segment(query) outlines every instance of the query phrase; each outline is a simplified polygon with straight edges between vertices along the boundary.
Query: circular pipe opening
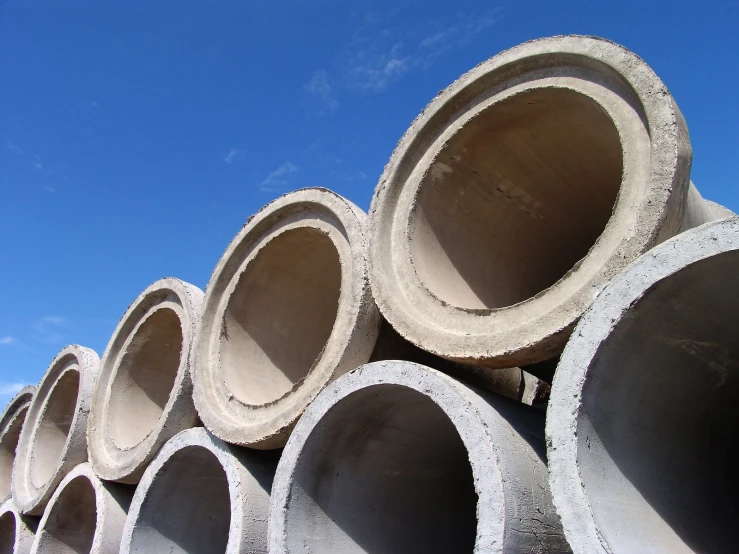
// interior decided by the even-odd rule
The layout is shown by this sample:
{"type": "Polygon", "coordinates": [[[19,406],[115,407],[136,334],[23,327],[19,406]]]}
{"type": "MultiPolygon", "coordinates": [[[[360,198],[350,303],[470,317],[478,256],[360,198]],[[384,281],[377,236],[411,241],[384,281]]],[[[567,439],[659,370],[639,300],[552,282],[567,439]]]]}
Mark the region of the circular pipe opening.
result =
{"type": "Polygon", "coordinates": [[[581,93],[562,88],[539,88],[512,96],[490,106],[465,123],[438,153],[419,186],[409,228],[411,257],[419,279],[429,291],[444,302],[463,309],[495,309],[513,305],[532,297],[553,285],[584,258],[606,227],[615,204],[622,179],[623,156],[618,132],[610,116],[597,102],[581,93]]]}
{"type": "Polygon", "coordinates": [[[16,414],[0,441],[0,499],[7,497],[10,493],[12,470],[19,438],[28,409],[27,406],[16,414]]]}
{"type": "Polygon", "coordinates": [[[475,546],[477,497],[467,451],[456,429],[441,408],[421,393],[401,385],[376,385],[354,392],[334,405],[313,430],[302,450],[295,473],[286,520],[287,545],[290,552],[309,551],[317,554],[333,552],[351,553],[472,552],[475,546]]]}
{"type": "Polygon", "coordinates": [[[108,429],[112,440],[117,447],[123,449],[134,447],[142,442],[156,427],[163,413],[174,386],[180,364],[183,342],[183,334],[180,319],[173,309],[163,308],[153,312],[138,328],[129,342],[119,364],[111,387],[110,402],[108,414],[109,422],[108,429]]]}
{"type": "Polygon", "coordinates": [[[0,554],[14,554],[16,524],[15,515],[10,510],[0,515],[0,554]]]}
{"type": "Polygon", "coordinates": [[[86,477],[80,476],[69,481],[62,491],[47,517],[44,527],[40,532],[36,552],[40,554],[46,552],[53,554],[68,554],[89,553],[92,547],[97,527],[97,515],[96,494],[92,484],[86,477]]]}
{"type": "Polygon", "coordinates": [[[214,454],[205,448],[198,446],[188,446],[174,453],[160,469],[146,494],[133,529],[130,545],[130,552],[186,552],[190,554],[221,554],[226,551],[229,537],[231,510],[229,487],[225,471],[214,454]]]}
{"type": "Polygon", "coordinates": [[[262,405],[277,400],[292,390],[309,372],[321,354],[331,334],[337,314],[341,283],[341,264],[336,246],[326,234],[313,228],[304,227],[284,231],[268,242],[245,268],[229,300],[223,319],[220,356],[221,368],[226,385],[233,395],[245,404],[262,405]]]}

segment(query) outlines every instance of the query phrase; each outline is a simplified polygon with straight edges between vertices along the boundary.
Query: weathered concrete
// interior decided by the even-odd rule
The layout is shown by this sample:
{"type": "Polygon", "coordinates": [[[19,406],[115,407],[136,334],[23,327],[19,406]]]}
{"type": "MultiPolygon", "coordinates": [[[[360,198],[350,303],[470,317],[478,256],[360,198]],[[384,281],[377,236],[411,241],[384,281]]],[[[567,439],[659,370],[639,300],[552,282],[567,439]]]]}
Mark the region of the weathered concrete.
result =
{"type": "Polygon", "coordinates": [[[648,552],[670,554],[736,552],[736,474],[739,373],[739,219],[735,218],[698,227],[670,240],[641,257],[604,289],[578,324],[557,368],[547,418],[551,488],[568,540],[576,553],[591,554],[648,552]]]}
{"type": "Polygon", "coordinates": [[[24,516],[17,509],[12,499],[8,499],[4,503],[0,504],[0,554],[29,554],[34,538],[34,534],[38,525],[38,519],[32,516],[24,516]]]}
{"type": "Polygon", "coordinates": [[[199,288],[174,278],[165,278],[150,285],[127,310],[113,334],[102,358],[88,421],[89,459],[100,478],[127,483],[137,483],[149,462],[164,443],[177,433],[195,425],[198,417],[192,400],[192,381],[190,373],[190,351],[200,321],[203,293],[199,288]]]}
{"type": "Polygon", "coordinates": [[[95,474],[89,463],[83,463],[74,468],[62,481],[47,505],[43,516],[40,522],[30,554],[111,554],[119,551],[121,536],[134,487],[101,481],[95,474]]]}
{"type": "Polygon", "coordinates": [[[0,417],[0,505],[10,497],[12,470],[19,438],[29,406],[35,392],[36,386],[28,386],[19,391],[9,403],[0,417]]]}
{"type": "Polygon", "coordinates": [[[66,474],[79,464],[87,461],[87,449],[86,430],[92,392],[99,367],[99,357],[93,350],[77,345],[70,345],[61,350],[51,363],[38,386],[27,413],[26,420],[19,439],[12,477],[12,495],[19,510],[24,514],[41,515],[49,499],[66,474]]]}
{"type": "Polygon", "coordinates": [[[401,139],[378,184],[370,212],[370,279],[381,314],[409,341],[437,355],[468,363],[500,368],[538,363],[560,353],[573,327],[600,289],[641,253],[679,232],[683,224],[688,227],[716,217],[714,206],[709,209],[696,191],[688,195],[692,152],[684,120],[667,88],[644,62],[629,50],[606,40],[579,36],[565,36],[532,41],[504,52],[474,68],[439,94],[424,110],[401,139]]]}
{"type": "Polygon", "coordinates": [[[123,534],[120,554],[159,552],[197,554],[267,553],[267,523],[270,491],[277,460],[277,453],[248,450],[228,445],[201,427],[181,432],[164,445],[144,474],[133,498],[123,534]]]}
{"type": "Polygon", "coordinates": [[[270,553],[354,553],[463,552],[492,553],[569,552],[548,493],[542,412],[496,395],[474,390],[435,370],[409,362],[391,361],[366,364],[330,384],[305,412],[286,445],[274,481],[270,511],[270,553]]]}
{"type": "Polygon", "coordinates": [[[378,333],[380,317],[371,295],[366,268],[365,215],[358,207],[328,190],[315,188],[292,192],[272,202],[251,218],[231,243],[215,268],[206,290],[202,322],[193,351],[193,373],[195,405],[205,426],[217,436],[229,442],[261,449],[277,448],[283,445],[304,409],[331,380],[369,360],[378,333]]]}

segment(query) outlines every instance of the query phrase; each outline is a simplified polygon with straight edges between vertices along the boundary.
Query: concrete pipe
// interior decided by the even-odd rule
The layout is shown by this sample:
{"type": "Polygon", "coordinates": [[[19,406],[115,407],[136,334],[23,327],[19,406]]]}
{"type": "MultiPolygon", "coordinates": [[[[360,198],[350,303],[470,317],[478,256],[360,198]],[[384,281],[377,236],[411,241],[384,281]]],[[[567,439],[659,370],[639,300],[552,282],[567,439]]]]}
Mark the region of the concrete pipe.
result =
{"type": "Polygon", "coordinates": [[[736,474],[739,374],[739,219],[732,218],[690,230],[645,254],[606,287],[577,326],[557,368],[547,418],[551,489],[569,542],[576,553],[591,554],[648,552],[656,554],[717,553],[736,552],[737,488],[736,474]]]}
{"type": "Polygon", "coordinates": [[[145,472],[133,498],[123,534],[120,554],[159,552],[197,554],[255,554],[267,552],[267,523],[270,491],[277,460],[275,453],[254,451],[232,447],[212,435],[202,427],[181,432],[164,445],[145,472]]]}
{"type": "Polygon", "coordinates": [[[12,494],[18,508],[24,514],[41,515],[46,504],[56,488],[69,471],[79,464],[87,461],[87,448],[86,429],[91,397],[99,365],[99,357],[93,350],[77,345],[71,345],[66,347],[55,357],[37,387],[36,393],[28,409],[26,421],[20,435],[12,477],[12,494]]]}
{"type": "Polygon", "coordinates": [[[49,502],[39,525],[30,554],[107,554],[119,551],[122,531],[126,520],[127,511],[134,491],[134,487],[113,483],[104,482],[97,477],[89,463],[83,463],[72,470],[62,481],[49,502]]]}
{"type": "Polygon", "coordinates": [[[0,505],[10,497],[12,470],[19,438],[29,406],[35,392],[36,386],[27,386],[17,393],[15,397],[10,401],[5,410],[0,416],[0,505]]]}
{"type": "Polygon", "coordinates": [[[0,554],[29,554],[33,541],[38,522],[37,518],[22,515],[17,509],[12,499],[8,499],[4,503],[0,504],[0,554]]]}
{"type": "Polygon", "coordinates": [[[174,278],[165,278],[149,286],[128,309],[113,334],[103,356],[93,397],[88,423],[89,455],[95,472],[103,479],[136,484],[149,462],[164,443],[177,433],[195,425],[197,416],[192,399],[192,382],[190,372],[190,351],[200,320],[203,293],[199,288],[174,278]]]}
{"type": "Polygon", "coordinates": [[[380,317],[371,295],[366,271],[365,215],[358,207],[328,190],[315,188],[293,192],[274,201],[252,217],[228,247],[215,269],[206,290],[201,327],[194,348],[193,380],[195,405],[205,426],[224,441],[268,450],[283,446],[293,426],[305,408],[331,380],[368,361],[379,331],[380,317]]]}
{"type": "Polygon", "coordinates": [[[437,371],[410,362],[392,361],[367,364],[332,383],[307,409],[287,443],[275,475],[270,512],[270,553],[397,553],[420,552],[491,553],[570,552],[549,496],[545,455],[543,413],[496,395],[478,392],[437,371]]]}
{"type": "Polygon", "coordinates": [[[477,66],[443,91],[422,112],[401,139],[378,184],[370,212],[370,279],[381,314],[409,341],[437,355],[468,363],[497,368],[523,366],[545,360],[559,354],[578,319],[599,290],[641,253],[679,232],[684,219],[689,226],[715,217],[722,207],[686,206],[690,201],[703,202],[696,190],[688,196],[692,153],[685,123],[670,93],[649,67],[633,53],[609,41],[591,37],[565,36],[532,41],[504,52],[477,66]]]}

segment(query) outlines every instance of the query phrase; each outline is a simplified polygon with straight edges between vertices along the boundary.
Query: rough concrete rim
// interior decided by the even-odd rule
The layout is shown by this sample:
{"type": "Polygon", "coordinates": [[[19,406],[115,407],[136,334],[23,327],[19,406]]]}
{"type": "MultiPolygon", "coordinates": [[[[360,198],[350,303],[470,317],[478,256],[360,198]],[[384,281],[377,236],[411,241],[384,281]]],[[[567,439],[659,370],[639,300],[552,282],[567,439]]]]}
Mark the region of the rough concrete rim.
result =
{"type": "Polygon", "coordinates": [[[200,321],[204,293],[197,287],[175,278],[162,278],[145,289],[128,308],[112,335],[101,360],[99,373],[92,398],[87,430],[90,461],[96,473],[103,479],[136,484],[148,464],[164,443],[179,432],[195,425],[198,417],[192,400],[191,350],[200,321]],[[132,448],[124,449],[118,447],[111,438],[108,431],[111,387],[116,377],[119,363],[129,341],[148,316],[163,305],[167,305],[175,312],[180,322],[183,335],[183,342],[180,362],[170,395],[156,426],[144,439],[132,448]]]}
{"type": "Polygon", "coordinates": [[[525,365],[547,359],[560,351],[575,324],[601,287],[645,250],[678,232],[685,207],[692,153],[684,121],[667,88],[643,60],[626,48],[604,39],[574,35],[545,38],[528,42],[503,52],[476,67],[439,94],[414,121],[399,142],[377,185],[370,212],[370,277],[378,306],[386,319],[410,342],[439,356],[494,367],[525,365]],[[504,90],[518,83],[535,82],[561,67],[570,67],[618,88],[641,117],[648,132],[659,137],[649,142],[651,164],[640,170],[649,172],[643,185],[644,191],[631,191],[639,197],[626,204],[623,182],[613,211],[629,223],[616,225],[614,214],[586,257],[555,284],[525,301],[507,307],[488,310],[466,310],[443,303],[424,287],[412,266],[405,239],[408,223],[400,208],[413,202],[410,190],[418,183],[405,184],[441,131],[452,126],[459,116],[496,86],[504,86],[504,90]],[[634,233],[630,226],[638,227],[641,233],[634,233]]]}
{"type": "Polygon", "coordinates": [[[34,541],[35,530],[29,524],[27,517],[22,515],[11,498],[0,504],[0,517],[7,513],[11,513],[14,519],[15,525],[15,530],[13,554],[28,554],[34,541]]]}
{"type": "Polygon", "coordinates": [[[93,350],[77,345],[69,345],[61,350],[53,360],[37,387],[36,393],[29,407],[25,424],[20,436],[12,478],[12,495],[19,510],[25,514],[40,515],[58,485],[67,473],[80,463],[87,461],[87,450],[86,429],[91,397],[95,380],[99,367],[99,357],[93,350]],[[46,401],[58,379],[68,371],[77,371],[79,375],[79,388],[75,406],[75,410],[69,433],[52,476],[43,487],[37,487],[32,483],[30,475],[35,438],[46,401]]]}
{"type": "MultiPolygon", "coordinates": [[[[36,390],[36,385],[28,385],[20,390],[10,401],[3,412],[0,416],[0,446],[4,442],[7,433],[18,424],[23,425],[25,420],[25,415],[23,422],[19,421],[20,414],[29,407],[36,390]]],[[[10,489],[7,495],[0,497],[0,505],[11,497],[10,489]]]]}
{"type": "Polygon", "coordinates": [[[193,350],[194,401],[202,422],[216,436],[228,442],[260,449],[271,449],[283,446],[296,422],[306,407],[331,380],[368,361],[379,333],[380,316],[370,290],[366,257],[366,214],[352,203],[337,194],[322,188],[308,188],[289,193],[268,204],[248,220],[243,229],[234,237],[216,266],[206,289],[202,321],[193,350]],[[339,254],[342,275],[338,311],[331,335],[309,373],[284,396],[267,404],[252,406],[242,403],[228,390],[219,374],[220,362],[218,357],[222,315],[227,301],[224,297],[243,263],[275,234],[290,226],[316,226],[331,238],[339,254]],[[342,333],[341,328],[351,331],[342,333]]]}
{"type": "Polygon", "coordinates": [[[600,346],[633,303],[656,283],[678,272],[687,266],[715,255],[739,249],[739,218],[733,217],[697,227],[669,240],[645,254],[633,263],[606,287],[580,321],[562,355],[553,382],[546,423],[550,484],[554,503],[561,518],[567,539],[576,554],[611,554],[610,549],[598,531],[578,468],[577,426],[582,404],[582,390],[600,346]]]}

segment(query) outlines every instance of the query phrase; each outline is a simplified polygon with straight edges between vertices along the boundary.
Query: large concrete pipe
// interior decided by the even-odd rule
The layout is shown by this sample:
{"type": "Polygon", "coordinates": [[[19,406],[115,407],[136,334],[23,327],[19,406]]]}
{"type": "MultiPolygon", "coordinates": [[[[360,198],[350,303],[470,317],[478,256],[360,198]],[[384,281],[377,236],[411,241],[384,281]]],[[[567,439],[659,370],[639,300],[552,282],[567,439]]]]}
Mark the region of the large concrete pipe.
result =
{"type": "Polygon", "coordinates": [[[270,491],[277,460],[276,453],[242,449],[230,446],[212,435],[202,427],[181,432],[164,445],[142,477],[131,504],[123,535],[120,554],[142,553],[233,554],[258,554],[267,552],[267,525],[270,491]]]}
{"type": "Polygon", "coordinates": [[[132,486],[102,481],[95,474],[89,463],[82,463],[67,474],[49,501],[38,527],[30,554],[111,554],[119,551],[122,531],[125,524],[127,512],[134,490],[132,486]]]}
{"type": "Polygon", "coordinates": [[[737,552],[736,523],[739,516],[736,499],[739,490],[736,477],[739,376],[739,219],[734,218],[690,230],[645,254],[605,288],[581,320],[563,354],[555,376],[547,418],[551,489],[568,539],[576,554],[611,554],[645,552],[656,554],[724,553],[737,552]]]}
{"type": "Polygon", "coordinates": [[[4,503],[0,504],[0,554],[29,554],[34,538],[34,534],[38,525],[38,519],[32,516],[25,516],[18,511],[12,499],[8,499],[4,503]]]}
{"type": "Polygon", "coordinates": [[[69,471],[79,464],[87,461],[87,441],[86,437],[87,417],[90,410],[90,400],[99,366],[99,357],[93,350],[77,345],[71,345],[64,348],[53,360],[38,386],[27,413],[26,420],[20,435],[12,477],[12,495],[19,510],[24,514],[41,515],[46,504],[56,488],[69,471]]]}
{"type": "Polygon", "coordinates": [[[683,223],[694,225],[728,211],[714,204],[706,205],[690,184],[691,149],[685,123],[670,93],[649,67],[633,53],[609,41],[591,37],[563,36],[528,42],[500,54],[474,68],[441,93],[422,112],[401,139],[378,184],[370,212],[370,279],[381,314],[409,341],[440,356],[495,368],[531,365],[560,353],[573,327],[600,289],[641,253],[679,232],[683,223]]]}
{"type": "Polygon", "coordinates": [[[174,278],[165,278],[154,283],[145,290],[127,310],[113,334],[102,358],[88,421],[88,432],[90,460],[97,474],[104,479],[136,484],[149,462],[164,443],[177,433],[195,425],[197,416],[192,399],[192,382],[190,372],[190,351],[200,320],[203,293],[199,288],[174,278]]]}
{"type": "Polygon", "coordinates": [[[270,553],[381,553],[385,554],[469,552],[490,553],[570,552],[548,493],[542,412],[493,394],[478,392],[433,369],[403,361],[369,363],[340,378],[324,390],[303,415],[286,445],[275,476],[270,513],[270,553]]]}
{"type": "Polygon", "coordinates": [[[10,497],[12,470],[19,438],[31,401],[35,392],[36,386],[27,386],[17,393],[0,416],[0,505],[10,497]]]}
{"type": "Polygon", "coordinates": [[[366,269],[365,214],[353,204],[328,190],[315,188],[296,191],[277,199],[252,217],[233,240],[216,266],[206,290],[202,322],[194,348],[193,380],[195,405],[205,426],[220,438],[232,443],[265,449],[282,447],[302,411],[332,379],[366,362],[372,353],[380,325],[380,317],[371,295],[366,269]]]}

